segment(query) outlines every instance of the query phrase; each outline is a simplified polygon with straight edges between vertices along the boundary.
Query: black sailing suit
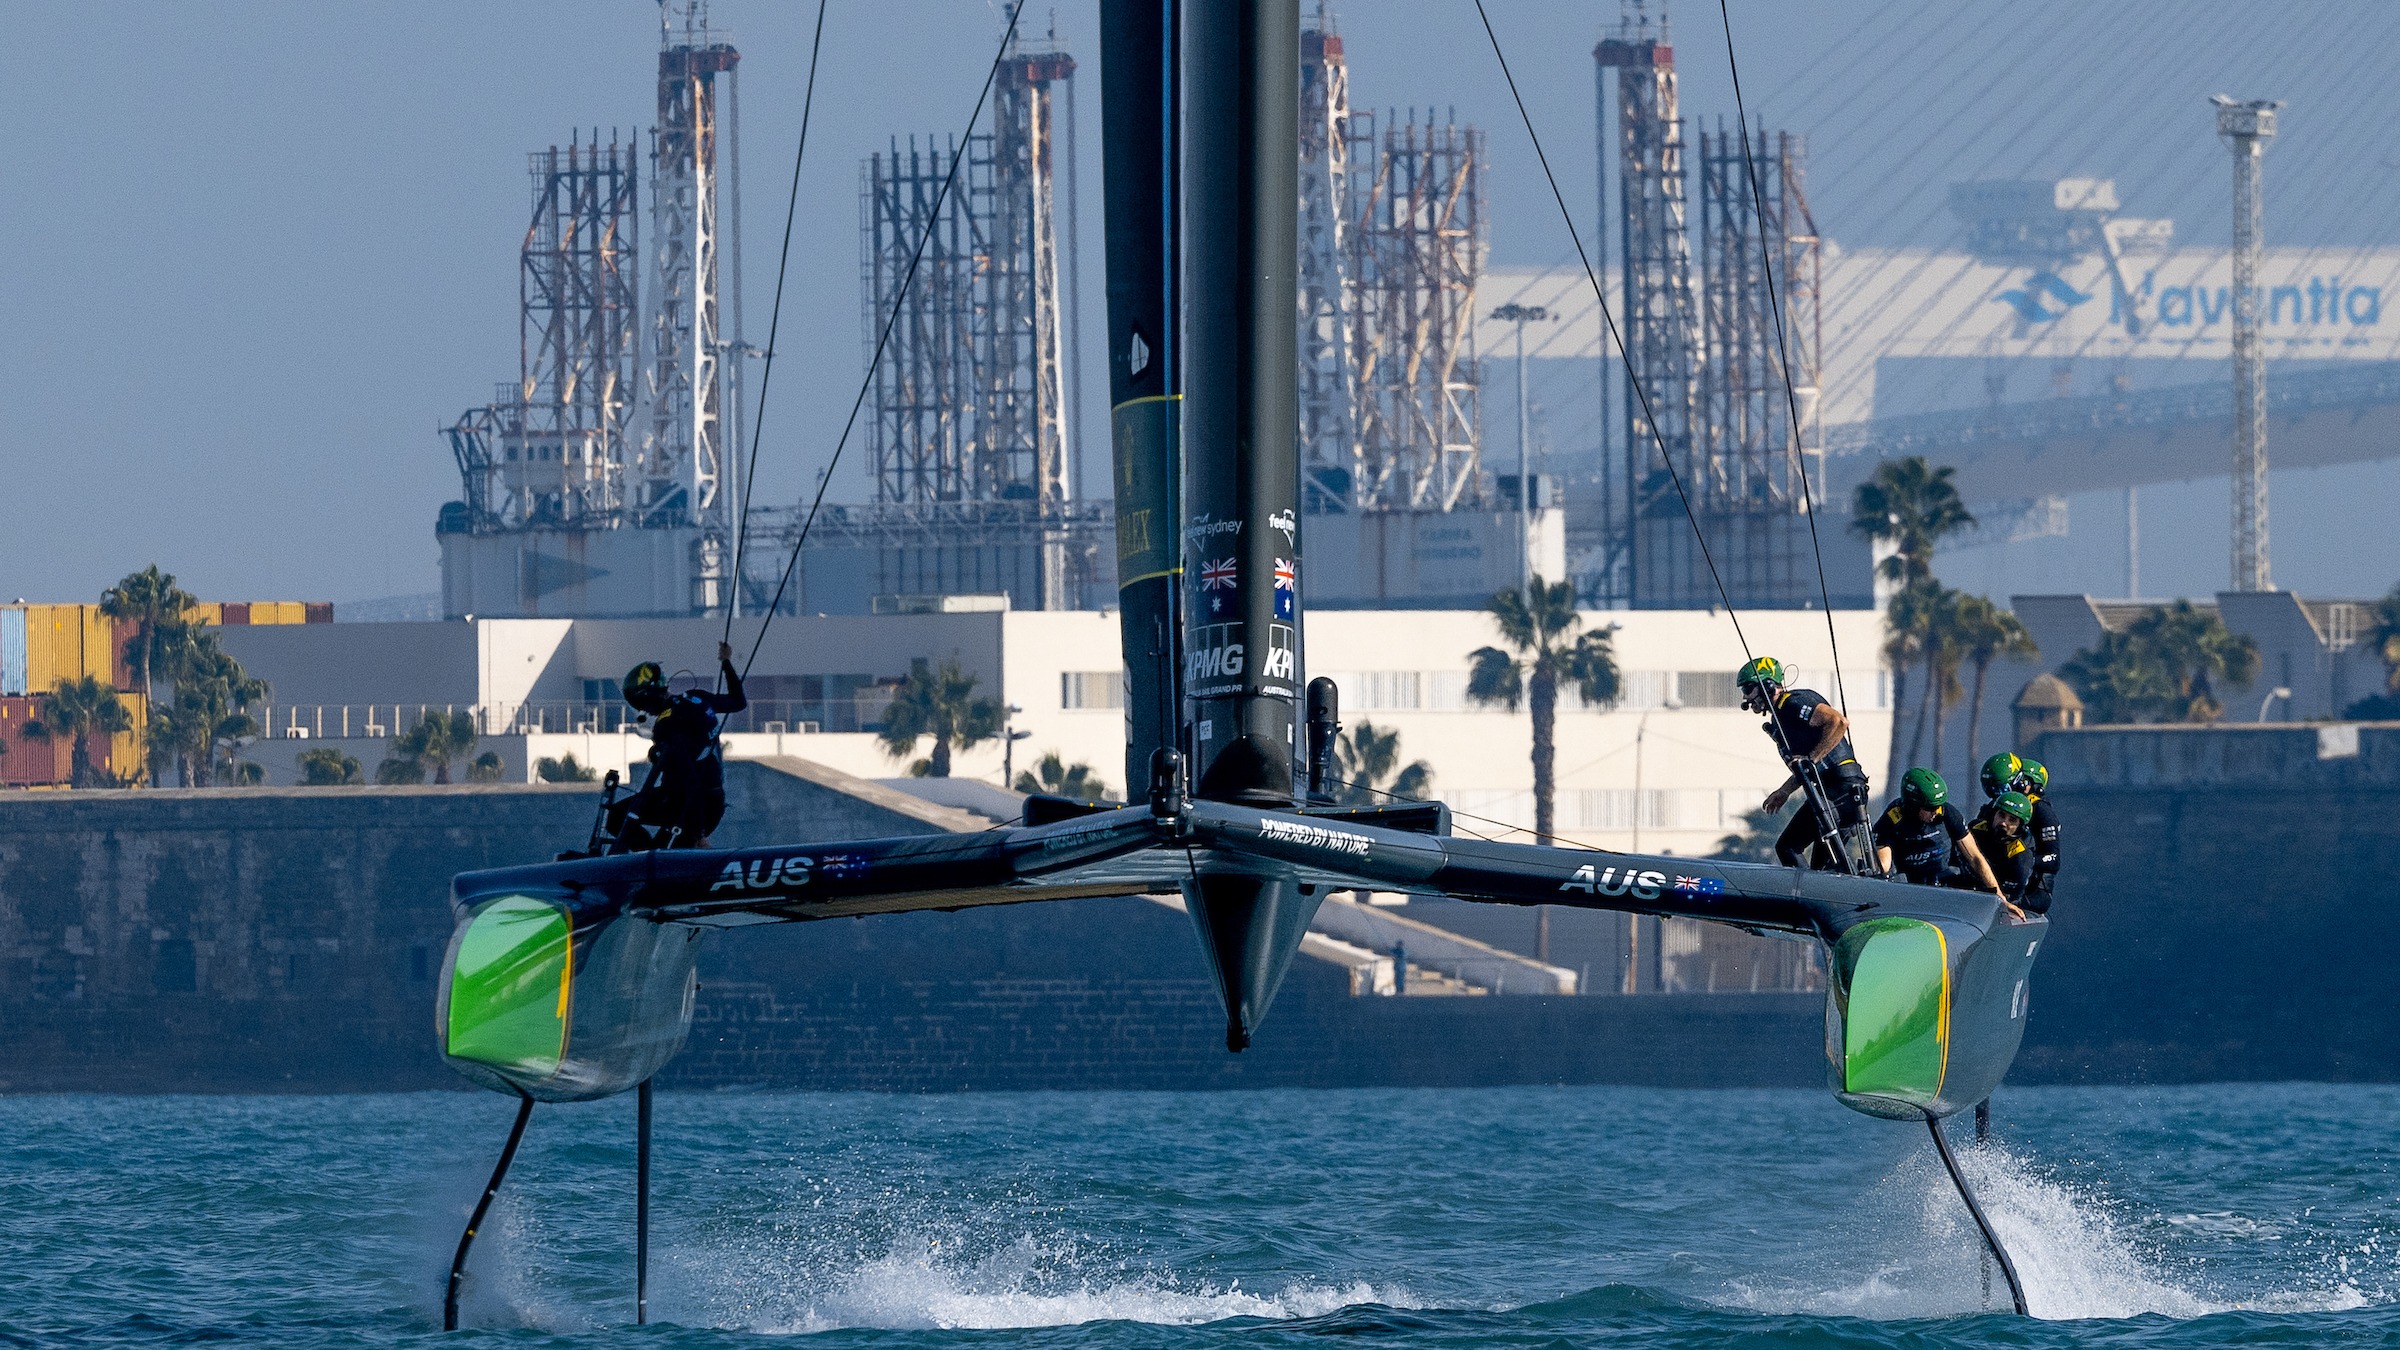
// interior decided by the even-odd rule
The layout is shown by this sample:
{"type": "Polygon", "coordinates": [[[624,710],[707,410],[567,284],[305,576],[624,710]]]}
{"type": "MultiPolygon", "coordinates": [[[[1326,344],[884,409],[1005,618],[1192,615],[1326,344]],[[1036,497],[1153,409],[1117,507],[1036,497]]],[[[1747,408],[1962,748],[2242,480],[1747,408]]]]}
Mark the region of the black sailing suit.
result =
{"type": "Polygon", "coordinates": [[[1938,808],[1934,821],[1920,820],[1919,809],[1902,800],[1877,817],[1872,832],[1873,847],[1892,849],[1894,871],[1912,883],[1934,885],[1953,864],[1953,844],[1969,836],[1969,823],[1955,805],[1946,804],[1938,808]]]}
{"type": "Polygon", "coordinates": [[[2034,816],[2024,831],[2032,846],[2033,872],[2031,884],[2027,887],[2022,905],[2031,912],[2047,914],[2052,900],[2056,878],[2060,865],[2059,841],[2060,829],[2057,811],[2044,797],[2028,794],[2034,803],[2034,816]]]}
{"type": "Polygon", "coordinates": [[[669,696],[666,709],[657,716],[648,757],[652,768],[642,789],[611,808],[622,847],[635,846],[624,839],[623,820],[629,815],[649,830],[653,847],[701,847],[722,819],[726,809],[721,746],[718,740],[721,715],[744,710],[748,706],[741,679],[728,660],[720,664],[724,692],[693,689],[669,696]]]}
{"type": "MultiPolygon", "coordinates": [[[[2025,908],[2034,909],[2026,901],[2031,898],[2036,858],[2029,825],[2021,825],[2014,835],[2004,835],[1997,823],[2000,812],[1988,804],[1969,827],[1978,847],[1999,883],[2001,895],[2025,908]]],[[[1981,878],[1964,867],[1954,870],[1948,879],[1950,883],[1964,889],[1982,889],[1981,878]]],[[[2040,903],[2045,910],[2048,902],[2044,897],[2040,903]]]]}
{"type": "MultiPolygon", "coordinates": [[[[1869,796],[1869,780],[1856,758],[1849,738],[1845,735],[1816,766],[1842,831],[1852,830],[1865,822],[1865,809],[1869,796]]],[[[1811,689],[1790,689],[1778,691],[1765,729],[1788,764],[1805,760],[1819,739],[1819,730],[1809,722],[1815,710],[1829,701],[1811,689]]],[[[1776,841],[1776,855],[1786,866],[1801,866],[1825,832],[1812,797],[1803,786],[1803,805],[1776,841]]],[[[1819,864],[1828,869],[1836,864],[1828,857],[1819,864]]]]}

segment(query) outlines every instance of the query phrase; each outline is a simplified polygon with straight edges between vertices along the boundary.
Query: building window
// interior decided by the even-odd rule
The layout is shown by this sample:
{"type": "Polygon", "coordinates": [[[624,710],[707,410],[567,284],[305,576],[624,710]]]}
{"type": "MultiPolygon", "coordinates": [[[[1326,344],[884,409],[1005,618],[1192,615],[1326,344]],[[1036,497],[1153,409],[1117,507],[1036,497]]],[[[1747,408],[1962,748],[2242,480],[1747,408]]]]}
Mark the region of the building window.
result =
{"type": "Polygon", "coordinates": [[[1344,689],[1345,703],[1359,711],[1413,711],[1423,707],[1423,677],[1415,671],[1371,671],[1356,674],[1353,685],[1344,689]]]}
{"type": "Polygon", "coordinates": [[[1062,708],[1072,710],[1114,710],[1124,708],[1124,676],[1120,671],[1092,672],[1071,672],[1062,673],[1062,708]]]}
{"type": "Polygon", "coordinates": [[[1732,709],[1741,706],[1734,671],[1683,671],[1676,674],[1676,701],[1686,709],[1732,709]]]}
{"type": "Polygon", "coordinates": [[[1644,711],[1666,707],[1672,682],[1671,673],[1651,670],[1629,670],[1620,673],[1620,694],[1614,706],[1619,710],[1644,711]]]}
{"type": "Polygon", "coordinates": [[[1563,812],[1572,827],[1592,830],[1623,831],[1646,829],[1669,831],[1711,831],[1725,828],[1725,793],[1717,789],[1589,789],[1576,791],[1570,810],[1563,812]]]}

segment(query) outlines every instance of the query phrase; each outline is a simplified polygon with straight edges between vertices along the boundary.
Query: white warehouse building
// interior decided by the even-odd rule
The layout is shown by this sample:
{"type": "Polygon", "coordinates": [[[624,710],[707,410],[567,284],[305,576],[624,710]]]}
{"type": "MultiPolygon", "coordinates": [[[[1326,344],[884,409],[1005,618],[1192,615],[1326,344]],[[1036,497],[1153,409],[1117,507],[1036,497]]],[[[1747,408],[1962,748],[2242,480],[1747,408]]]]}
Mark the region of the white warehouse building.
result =
{"type": "MultiPolygon", "coordinates": [[[[451,621],[226,629],[225,646],[273,688],[268,735],[247,750],[277,784],[295,781],[300,753],[330,745],[359,760],[370,780],[391,739],[431,710],[468,709],[507,779],[530,780],[540,759],[568,756],[602,770],[639,765],[647,749],[617,700],[617,680],[641,659],[711,680],[717,619],[451,621]]],[[[725,744],[731,757],[796,756],[866,779],[892,779],[908,771],[873,734],[891,689],[917,662],[953,659],[1007,706],[1012,742],[990,741],[958,754],[952,775],[996,790],[1048,752],[1091,766],[1115,792],[1124,790],[1123,677],[1115,612],[1021,612],[993,609],[907,615],[783,617],[770,628],[747,683],[753,710],[733,721],[725,744]]],[[[1588,612],[1587,627],[1613,627],[1623,693],[1605,708],[1563,698],[1557,732],[1558,831],[1598,847],[1708,853],[1783,777],[1757,718],[1739,711],[1732,676],[1745,657],[1740,635],[1722,611],[1588,612]]],[[[1529,716],[1467,701],[1470,653],[1497,640],[1489,616],[1474,610],[1316,611],[1305,620],[1310,672],[1339,682],[1345,723],[1398,731],[1401,760],[1429,763],[1436,793],[1455,807],[1461,829],[1493,834],[1533,825],[1529,716]]],[[[1847,698],[1862,762],[1880,779],[1892,721],[1875,612],[1813,611],[1744,613],[1740,623],[1753,651],[1778,656],[1807,684],[1847,698]]],[[[737,662],[757,633],[756,620],[735,624],[737,662]]]]}

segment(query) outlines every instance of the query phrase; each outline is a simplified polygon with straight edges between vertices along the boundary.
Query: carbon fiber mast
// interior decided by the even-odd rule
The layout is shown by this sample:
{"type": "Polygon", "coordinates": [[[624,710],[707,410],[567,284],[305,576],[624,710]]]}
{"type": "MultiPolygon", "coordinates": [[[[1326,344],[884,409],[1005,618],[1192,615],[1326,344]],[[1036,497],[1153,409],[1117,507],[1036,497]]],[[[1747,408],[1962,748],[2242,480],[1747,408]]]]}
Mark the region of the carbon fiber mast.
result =
{"type": "Polygon", "coordinates": [[[1181,746],[1180,621],[1178,610],[1182,385],[1175,285],[1180,281],[1177,6],[1170,0],[1119,0],[1099,7],[1103,89],[1105,215],[1112,448],[1117,524],[1120,619],[1126,678],[1127,744],[1125,770],[1129,796],[1151,776],[1154,754],[1181,746]]]}
{"type": "MultiPolygon", "coordinates": [[[[1302,664],[1296,366],[1298,0],[1190,5],[1182,9],[1182,246],[1184,687],[1192,794],[1199,799],[1288,811],[1296,798],[1302,664]]],[[[1247,1046],[1317,908],[1316,889],[1267,868],[1201,871],[1183,886],[1226,1001],[1228,1048],[1247,1046]]]]}

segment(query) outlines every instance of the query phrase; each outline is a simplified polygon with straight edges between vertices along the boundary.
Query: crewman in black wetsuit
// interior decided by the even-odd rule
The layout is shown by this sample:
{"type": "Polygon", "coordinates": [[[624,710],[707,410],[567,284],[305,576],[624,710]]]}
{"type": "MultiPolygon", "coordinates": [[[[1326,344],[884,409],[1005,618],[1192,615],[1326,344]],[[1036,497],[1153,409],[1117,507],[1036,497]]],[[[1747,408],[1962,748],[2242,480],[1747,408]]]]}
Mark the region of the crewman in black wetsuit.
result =
{"type": "MultiPolygon", "coordinates": [[[[2012,790],[1997,797],[1970,827],[1971,838],[1989,865],[1984,870],[1986,878],[1996,878],[1999,894],[2017,910],[2033,882],[2035,858],[2028,829],[2034,813],[2033,803],[2024,794],[2012,790]]],[[[1963,873],[1953,871],[1952,883],[1964,887],[1968,884],[1963,873]]]]}
{"type": "MultiPolygon", "coordinates": [[[[1766,730],[1792,772],[1783,785],[1766,797],[1763,809],[1776,813],[1803,784],[1802,765],[1813,762],[1841,832],[1853,831],[1864,824],[1870,783],[1848,740],[1849,722],[1841,710],[1812,689],[1786,689],[1787,672],[1776,658],[1760,657],[1747,662],[1737,674],[1744,710],[1767,715],[1766,730]]],[[[1786,866],[1799,866],[1816,855],[1810,865],[1828,871],[1839,864],[1817,846],[1827,831],[1811,798],[1807,800],[1776,841],[1777,856],[1786,866]]]]}
{"type": "Polygon", "coordinates": [[[2060,825],[2056,809],[2047,799],[2048,774],[2045,765],[2024,759],[2014,782],[2014,789],[2032,802],[2033,813],[2028,824],[2028,833],[2034,856],[2032,884],[2026,889],[2023,907],[2036,913],[2047,914],[2054,897],[2055,884],[2060,867],[2060,825]]]}
{"type": "Polygon", "coordinates": [[[1871,835],[1880,869],[1916,884],[1931,885],[1940,883],[1945,873],[1955,868],[1971,870],[1987,889],[1998,889],[1998,883],[1978,847],[1964,814],[1947,801],[1947,783],[1935,772],[1921,767],[1911,769],[1903,776],[1900,800],[1876,818],[1871,835]]]}
{"type": "Polygon", "coordinates": [[[720,642],[718,651],[723,692],[694,689],[672,694],[657,662],[643,662],[627,673],[622,696],[637,711],[655,719],[649,756],[651,771],[642,789],[610,808],[611,830],[620,853],[643,847],[702,848],[726,811],[722,751],[718,740],[721,716],[748,707],[739,673],[732,667],[730,646],[720,642]]]}

